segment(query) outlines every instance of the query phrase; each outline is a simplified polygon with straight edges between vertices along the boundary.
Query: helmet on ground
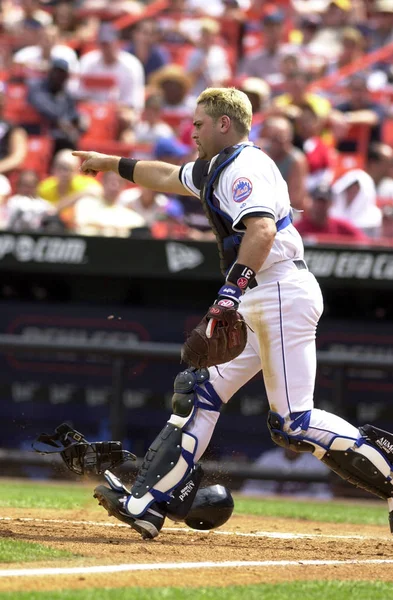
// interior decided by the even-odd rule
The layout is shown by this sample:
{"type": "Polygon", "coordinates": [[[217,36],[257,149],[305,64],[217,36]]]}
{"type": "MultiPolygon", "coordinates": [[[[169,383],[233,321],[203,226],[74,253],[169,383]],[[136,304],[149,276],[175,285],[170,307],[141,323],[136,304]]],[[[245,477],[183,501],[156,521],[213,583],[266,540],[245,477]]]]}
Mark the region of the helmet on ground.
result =
{"type": "Polygon", "coordinates": [[[200,530],[208,530],[216,528],[222,525],[228,521],[232,514],[234,506],[233,498],[229,490],[221,485],[213,485],[198,490],[190,510],[185,519],[185,522],[190,528],[200,530]]]}

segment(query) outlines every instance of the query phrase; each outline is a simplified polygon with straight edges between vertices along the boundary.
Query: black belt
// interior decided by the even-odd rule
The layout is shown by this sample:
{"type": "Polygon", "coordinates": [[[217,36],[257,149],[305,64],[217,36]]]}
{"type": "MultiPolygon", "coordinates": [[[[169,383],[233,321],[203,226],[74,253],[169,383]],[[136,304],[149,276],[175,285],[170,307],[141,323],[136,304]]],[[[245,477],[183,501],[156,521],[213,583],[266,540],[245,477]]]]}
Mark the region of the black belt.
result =
{"type": "MultiPolygon", "coordinates": [[[[298,270],[308,270],[308,268],[306,262],[302,259],[297,259],[292,261],[298,270]]],[[[249,285],[248,287],[251,289],[256,288],[258,284],[255,278],[249,285]]]]}

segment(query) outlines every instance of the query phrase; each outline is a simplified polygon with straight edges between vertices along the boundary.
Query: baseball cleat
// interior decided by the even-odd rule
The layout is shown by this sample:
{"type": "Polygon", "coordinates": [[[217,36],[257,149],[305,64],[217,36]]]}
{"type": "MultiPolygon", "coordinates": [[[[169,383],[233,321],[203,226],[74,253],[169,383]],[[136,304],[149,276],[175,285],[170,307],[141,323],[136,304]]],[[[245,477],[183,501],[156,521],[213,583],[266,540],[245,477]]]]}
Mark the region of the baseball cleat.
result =
{"type": "Polygon", "coordinates": [[[125,505],[129,497],[122,492],[115,491],[103,485],[95,487],[94,496],[103,507],[107,510],[109,516],[112,516],[125,523],[134,529],[141,535],[143,539],[152,539],[157,537],[163,525],[166,516],[160,511],[155,503],[151,506],[141,518],[132,517],[127,510],[125,505]]]}

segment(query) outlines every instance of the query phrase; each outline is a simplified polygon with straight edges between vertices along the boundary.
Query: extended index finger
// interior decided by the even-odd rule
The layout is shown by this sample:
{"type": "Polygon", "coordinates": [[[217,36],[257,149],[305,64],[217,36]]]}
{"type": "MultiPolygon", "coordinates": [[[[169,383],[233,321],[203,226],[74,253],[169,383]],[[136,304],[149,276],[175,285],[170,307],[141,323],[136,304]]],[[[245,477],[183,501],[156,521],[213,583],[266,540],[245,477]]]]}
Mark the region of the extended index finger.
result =
{"type": "Polygon", "coordinates": [[[89,151],[84,151],[78,150],[80,151],[74,150],[76,151],[72,151],[72,155],[77,156],[83,158],[87,158],[89,154],[89,151]]]}

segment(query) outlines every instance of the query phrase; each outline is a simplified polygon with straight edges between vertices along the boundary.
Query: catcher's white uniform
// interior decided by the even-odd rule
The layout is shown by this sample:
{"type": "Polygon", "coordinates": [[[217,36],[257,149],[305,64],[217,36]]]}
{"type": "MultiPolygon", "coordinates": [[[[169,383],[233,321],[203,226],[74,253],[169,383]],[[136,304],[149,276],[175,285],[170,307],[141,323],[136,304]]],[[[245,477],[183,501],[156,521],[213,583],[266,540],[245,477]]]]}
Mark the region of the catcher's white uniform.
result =
{"type": "MultiPolygon", "coordinates": [[[[316,370],[316,358],[315,337],[317,324],[323,310],[323,301],[319,285],[302,260],[304,253],[302,240],[294,226],[290,224],[277,233],[271,252],[256,277],[257,286],[247,290],[241,300],[240,311],[250,327],[247,346],[241,355],[228,363],[210,369],[210,382],[223,403],[227,403],[234,393],[262,369],[267,394],[271,410],[283,417],[288,428],[301,413],[308,413],[306,420],[309,424],[308,429],[302,420],[292,433],[307,429],[307,435],[327,446],[335,435],[357,439],[359,434],[357,429],[339,417],[313,408],[313,399],[316,370]]],[[[246,215],[271,214],[277,223],[291,211],[287,186],[274,162],[265,153],[249,145],[223,171],[214,192],[221,210],[232,218],[234,231],[244,231],[242,220],[246,215]]],[[[198,439],[195,461],[200,458],[208,444],[219,416],[218,412],[199,409],[193,421],[186,429],[198,439]]],[[[180,178],[184,186],[198,196],[200,192],[193,182],[193,163],[188,163],[181,168],[180,178]]],[[[214,157],[210,165],[214,169],[214,157]]]]}

